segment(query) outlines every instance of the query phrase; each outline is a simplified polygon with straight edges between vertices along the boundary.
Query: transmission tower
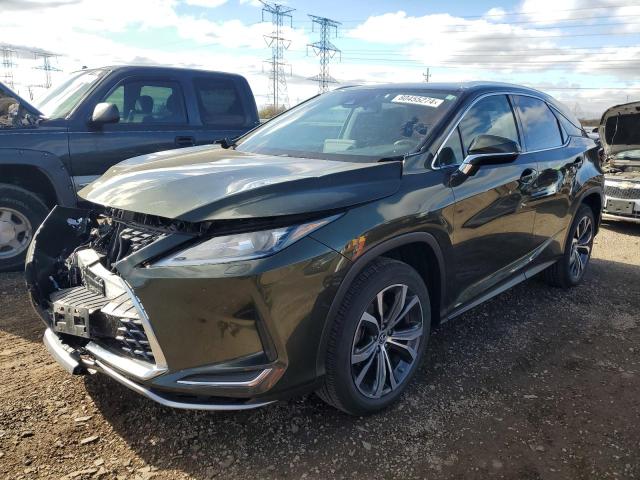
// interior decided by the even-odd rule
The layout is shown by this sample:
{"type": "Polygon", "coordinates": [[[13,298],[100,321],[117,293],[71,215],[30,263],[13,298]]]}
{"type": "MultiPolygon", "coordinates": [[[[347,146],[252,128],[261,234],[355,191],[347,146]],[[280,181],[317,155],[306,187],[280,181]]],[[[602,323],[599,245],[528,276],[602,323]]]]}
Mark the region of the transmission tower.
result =
{"type": "Polygon", "coordinates": [[[12,89],[14,89],[14,83],[13,74],[12,70],[15,65],[13,58],[16,54],[15,50],[11,49],[7,47],[0,47],[2,54],[2,66],[4,71],[3,76],[4,83],[8,85],[12,89]]]}
{"type": "Polygon", "coordinates": [[[312,20],[312,31],[316,31],[316,25],[319,30],[320,36],[320,40],[316,42],[307,45],[307,49],[311,47],[315,55],[320,58],[320,73],[310,79],[318,82],[319,92],[322,93],[327,91],[330,83],[337,83],[337,81],[329,75],[329,61],[337,55],[341,56],[341,52],[330,40],[332,31],[337,38],[337,31],[338,27],[342,23],[326,18],[313,15],[308,15],[312,20]]]}
{"type": "Polygon", "coordinates": [[[270,66],[269,77],[269,88],[275,113],[281,107],[287,108],[289,102],[288,98],[285,68],[290,67],[284,60],[284,51],[288,49],[290,45],[290,41],[282,37],[282,31],[284,24],[285,18],[288,18],[289,25],[292,27],[292,17],[291,13],[294,9],[284,5],[273,3],[267,3],[266,1],[260,0],[263,5],[262,12],[262,21],[265,22],[265,16],[271,16],[271,22],[273,27],[272,34],[264,37],[267,44],[271,49],[271,58],[265,61],[270,66]]]}
{"type": "Polygon", "coordinates": [[[51,79],[51,71],[60,71],[60,69],[51,65],[51,58],[55,58],[57,56],[51,53],[43,52],[34,52],[35,59],[42,58],[43,64],[34,68],[39,69],[45,71],[45,82],[43,87],[47,89],[51,87],[52,82],[51,79]]]}

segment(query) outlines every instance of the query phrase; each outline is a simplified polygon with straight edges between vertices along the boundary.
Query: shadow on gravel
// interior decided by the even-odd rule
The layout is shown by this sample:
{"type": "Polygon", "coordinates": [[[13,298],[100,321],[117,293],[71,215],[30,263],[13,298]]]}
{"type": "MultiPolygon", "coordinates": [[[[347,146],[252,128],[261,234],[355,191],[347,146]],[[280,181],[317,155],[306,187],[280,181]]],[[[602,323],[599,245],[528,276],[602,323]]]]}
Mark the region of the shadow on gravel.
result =
{"type": "Polygon", "coordinates": [[[634,236],[640,236],[640,224],[633,223],[629,222],[620,221],[616,221],[602,220],[602,227],[617,233],[634,236]]]}
{"type": "Polygon", "coordinates": [[[21,337],[26,340],[37,342],[41,341],[44,327],[42,322],[33,310],[28,298],[23,274],[20,272],[0,273],[0,330],[9,334],[21,337]]]}
{"type": "MultiPolygon", "coordinates": [[[[384,413],[368,418],[351,418],[329,407],[312,395],[247,412],[208,413],[172,410],[154,404],[101,375],[86,378],[86,388],[104,417],[116,431],[147,464],[163,469],[178,469],[198,479],[220,476],[296,478],[319,464],[325,472],[333,465],[348,476],[350,471],[360,478],[388,470],[389,457],[371,452],[371,442],[382,441],[393,453],[398,459],[403,449],[414,448],[417,452],[405,451],[409,455],[434,455],[438,448],[435,438],[454,435],[473,427],[477,414],[489,400],[497,402],[499,412],[505,407],[542,428],[541,420],[525,406],[520,406],[521,388],[531,389],[532,373],[542,365],[575,375],[575,365],[567,361],[567,349],[590,341],[587,317],[605,324],[611,316],[640,307],[640,298],[630,298],[640,282],[640,267],[595,259],[583,285],[569,291],[554,289],[537,280],[524,283],[435,330],[431,338],[424,365],[400,403],[384,413]],[[604,286],[611,295],[601,295],[604,286]]],[[[515,442],[513,449],[525,458],[532,453],[526,444],[515,442]]],[[[553,391],[564,391],[564,379],[560,377],[553,391]]],[[[594,359],[583,360],[585,368],[592,368],[594,359]]]]}

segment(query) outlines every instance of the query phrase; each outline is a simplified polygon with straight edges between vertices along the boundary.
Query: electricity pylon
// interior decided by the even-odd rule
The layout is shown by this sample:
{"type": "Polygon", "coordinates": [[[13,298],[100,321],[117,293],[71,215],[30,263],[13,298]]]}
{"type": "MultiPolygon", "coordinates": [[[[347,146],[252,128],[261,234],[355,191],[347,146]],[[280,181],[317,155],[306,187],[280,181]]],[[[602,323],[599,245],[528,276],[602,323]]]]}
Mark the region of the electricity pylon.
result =
{"type": "Polygon", "coordinates": [[[320,94],[327,91],[330,83],[337,83],[337,80],[330,76],[329,71],[329,61],[337,55],[341,56],[341,52],[330,40],[332,31],[337,38],[337,28],[342,23],[328,18],[312,15],[308,15],[312,20],[312,32],[319,28],[320,40],[307,45],[307,48],[311,47],[315,55],[320,58],[320,73],[309,79],[317,81],[320,94]]]}
{"type": "Polygon", "coordinates": [[[289,103],[288,96],[285,69],[291,67],[284,61],[284,51],[288,49],[291,41],[281,36],[285,18],[288,18],[289,24],[292,27],[292,13],[295,9],[280,4],[270,3],[260,0],[263,5],[262,14],[262,21],[265,21],[265,14],[271,15],[271,22],[273,27],[272,34],[264,37],[267,44],[271,49],[271,58],[265,61],[270,65],[269,78],[269,89],[273,104],[274,112],[277,113],[280,107],[287,108],[289,103]]]}

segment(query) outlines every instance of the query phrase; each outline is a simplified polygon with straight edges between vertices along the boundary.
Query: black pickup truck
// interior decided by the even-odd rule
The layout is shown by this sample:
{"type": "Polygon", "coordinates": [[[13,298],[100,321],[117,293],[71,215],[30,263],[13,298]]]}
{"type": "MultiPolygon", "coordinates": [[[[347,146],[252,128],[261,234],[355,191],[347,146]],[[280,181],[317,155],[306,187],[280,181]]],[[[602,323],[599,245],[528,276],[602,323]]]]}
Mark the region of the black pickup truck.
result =
{"type": "Polygon", "coordinates": [[[259,124],[256,102],[246,79],[239,75],[199,70],[142,66],[119,66],[78,71],[32,106],[0,83],[0,271],[13,269],[22,265],[27,247],[36,229],[54,205],[75,206],[79,200],[75,192],[102,174],[111,166],[130,157],[173,149],[213,143],[217,140],[236,137],[259,124]]]}

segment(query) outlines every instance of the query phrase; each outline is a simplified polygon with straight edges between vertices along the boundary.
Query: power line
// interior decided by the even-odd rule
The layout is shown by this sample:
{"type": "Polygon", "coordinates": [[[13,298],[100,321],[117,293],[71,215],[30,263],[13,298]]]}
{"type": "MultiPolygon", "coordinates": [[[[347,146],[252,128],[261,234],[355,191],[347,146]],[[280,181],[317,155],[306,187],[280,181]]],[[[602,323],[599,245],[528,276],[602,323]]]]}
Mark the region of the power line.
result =
{"type": "MultiPolygon", "coordinates": [[[[490,14],[488,13],[480,15],[456,15],[455,18],[476,19],[480,19],[490,17],[497,17],[501,18],[505,16],[523,16],[535,14],[549,14],[562,12],[583,11],[592,11],[596,9],[604,9],[628,7],[632,7],[636,5],[621,4],[617,5],[607,5],[586,7],[566,9],[557,9],[535,10],[515,12],[515,11],[490,14]]],[[[342,23],[361,23],[369,19],[370,17],[363,19],[356,19],[342,20],[342,23]]],[[[448,15],[445,13],[434,13],[433,15],[448,15]]],[[[595,16],[587,18],[596,18],[595,16]]]]}
{"type": "Polygon", "coordinates": [[[45,82],[42,86],[47,89],[51,87],[52,83],[51,78],[51,71],[60,71],[60,69],[51,65],[50,59],[56,57],[56,55],[50,53],[44,52],[34,52],[34,56],[36,59],[41,58],[44,63],[40,66],[34,67],[34,68],[43,70],[45,73],[45,82]]]}
{"type": "Polygon", "coordinates": [[[17,65],[13,62],[13,58],[16,54],[16,51],[10,48],[6,47],[1,47],[2,55],[2,64],[4,72],[3,77],[5,83],[12,89],[14,89],[14,82],[12,68],[17,65]]]}
{"type": "Polygon", "coordinates": [[[272,50],[271,57],[267,62],[271,64],[269,75],[269,84],[273,100],[273,109],[277,112],[280,107],[288,108],[288,98],[285,67],[289,66],[284,60],[284,51],[288,49],[291,42],[280,35],[284,24],[284,19],[288,18],[291,25],[292,18],[291,14],[295,9],[280,4],[270,3],[260,0],[263,5],[262,12],[262,21],[265,21],[265,13],[271,15],[271,21],[273,28],[272,34],[264,37],[267,44],[272,50]]]}
{"type": "Polygon", "coordinates": [[[320,40],[316,42],[307,45],[307,50],[310,46],[316,56],[320,57],[320,72],[310,80],[318,81],[319,93],[327,92],[329,83],[338,83],[329,73],[329,62],[337,53],[339,56],[341,51],[330,41],[331,32],[333,31],[336,37],[340,22],[323,17],[312,15],[308,15],[312,20],[312,32],[318,25],[320,36],[320,40]]]}

